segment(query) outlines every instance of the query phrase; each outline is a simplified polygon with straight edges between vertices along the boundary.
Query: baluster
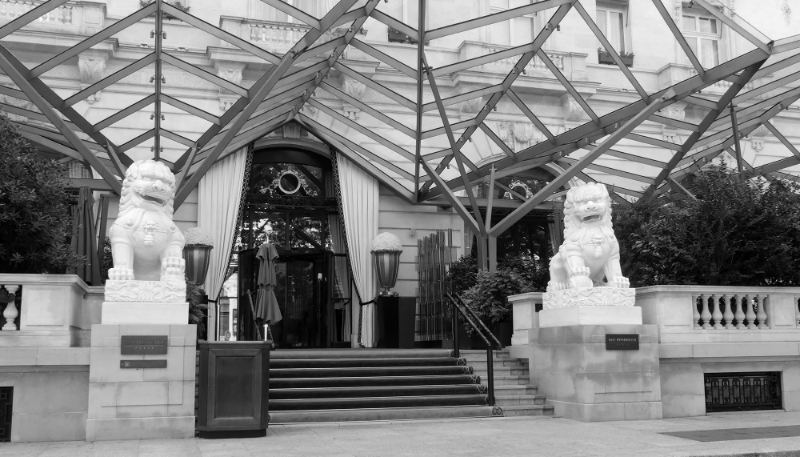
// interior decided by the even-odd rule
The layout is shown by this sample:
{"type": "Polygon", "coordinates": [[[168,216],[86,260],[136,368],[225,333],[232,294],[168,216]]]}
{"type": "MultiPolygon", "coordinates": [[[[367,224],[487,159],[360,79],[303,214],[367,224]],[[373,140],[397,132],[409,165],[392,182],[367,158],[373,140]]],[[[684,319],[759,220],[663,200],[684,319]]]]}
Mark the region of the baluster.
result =
{"type": "Polygon", "coordinates": [[[755,321],[756,315],[753,308],[753,299],[749,295],[745,295],[746,305],[746,311],[747,329],[756,329],[755,321]]]}
{"type": "Polygon", "coordinates": [[[3,316],[6,320],[6,324],[2,328],[3,331],[14,331],[18,330],[14,321],[19,316],[19,312],[16,307],[15,302],[15,295],[20,286],[17,285],[5,285],[8,295],[9,301],[3,313],[3,316]]]}
{"type": "Polygon", "coordinates": [[[709,310],[708,303],[708,299],[705,294],[701,294],[700,297],[702,310],[701,313],[701,317],[703,322],[702,327],[703,329],[707,329],[711,328],[710,322],[711,318],[711,314],[709,310]]]}
{"type": "Polygon", "coordinates": [[[724,328],[721,323],[722,317],[722,312],[720,311],[719,300],[719,296],[716,294],[712,294],[712,317],[714,321],[713,329],[720,329],[724,328]]]}
{"type": "Polygon", "coordinates": [[[700,313],[698,310],[698,296],[696,295],[692,295],[692,300],[693,322],[693,328],[700,328],[701,326],[699,322],[700,318],[700,313]]]}
{"type": "Polygon", "coordinates": [[[743,298],[738,294],[734,294],[734,300],[736,303],[736,310],[735,314],[736,324],[735,328],[742,329],[746,328],[744,323],[745,315],[743,308],[743,298]]]}
{"type": "Polygon", "coordinates": [[[758,324],[758,329],[765,329],[769,328],[767,321],[768,320],[767,307],[768,295],[758,295],[759,301],[758,310],[757,314],[758,324]]]}
{"type": "Polygon", "coordinates": [[[725,322],[724,327],[726,329],[734,329],[733,320],[734,315],[731,309],[731,302],[729,294],[723,294],[722,300],[724,304],[725,308],[723,315],[723,318],[725,322]]]}

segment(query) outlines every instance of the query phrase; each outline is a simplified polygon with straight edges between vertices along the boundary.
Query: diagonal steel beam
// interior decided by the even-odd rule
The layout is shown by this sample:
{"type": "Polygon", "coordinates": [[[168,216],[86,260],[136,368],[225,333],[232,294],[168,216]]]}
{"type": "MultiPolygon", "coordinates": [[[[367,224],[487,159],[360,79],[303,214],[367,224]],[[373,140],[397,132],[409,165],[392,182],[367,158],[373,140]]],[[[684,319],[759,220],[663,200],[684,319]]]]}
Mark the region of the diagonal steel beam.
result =
{"type": "Polygon", "coordinates": [[[157,11],[159,1],[149,5],[142,9],[137,11],[87,38],[76,45],[64,51],[32,69],[30,73],[31,77],[36,78],[71,59],[83,52],[102,42],[106,39],[138,22],[157,11]]]}
{"type": "Polygon", "coordinates": [[[621,127],[609,136],[596,148],[583,157],[554,179],[527,201],[492,228],[490,232],[491,236],[499,236],[540,203],[544,201],[578,173],[582,172],[584,168],[632,131],[649,117],[654,112],[672,102],[676,94],[674,90],[669,90],[658,98],[654,98],[648,106],[630,119],[621,127]]]}
{"type": "MultiPolygon", "coordinates": [[[[98,144],[102,146],[114,143],[98,132],[94,132],[90,123],[72,108],[63,106],[64,102],[56,92],[46,84],[38,78],[30,78],[28,69],[11,53],[4,46],[0,46],[0,53],[9,64],[21,75],[29,82],[31,87],[51,106],[62,114],[74,124],[65,123],[74,130],[79,130],[91,138],[98,144]]],[[[123,163],[126,167],[134,162],[126,155],[121,154],[118,159],[114,163],[123,163]]],[[[117,169],[118,176],[124,176],[125,169],[117,169]]]]}
{"type": "Polygon", "coordinates": [[[800,151],[779,131],[777,129],[771,122],[767,121],[762,124],[791,152],[794,156],[800,158],[800,151]]]}
{"type": "MultiPolygon", "coordinates": [[[[121,192],[121,183],[71,129],[61,117],[57,111],[46,101],[44,97],[37,92],[31,84],[15,67],[6,57],[5,53],[0,53],[0,67],[6,74],[16,85],[20,89],[28,96],[30,100],[64,136],[78,153],[87,161],[118,194],[121,192]]],[[[0,46],[4,50],[6,49],[0,46]]]]}
{"type": "Polygon", "coordinates": [[[292,66],[300,53],[311,45],[334,23],[337,18],[347,12],[357,0],[342,0],[321,19],[321,29],[312,29],[300,40],[282,57],[280,62],[258,80],[251,88],[249,92],[253,94],[234,121],[232,126],[200,165],[198,170],[182,183],[182,187],[178,190],[175,200],[175,208],[179,207],[202,177],[215,162],[248,119],[258,107],[261,100],[265,99],[280,79],[292,66]]]}
{"type": "Polygon", "coordinates": [[[763,64],[766,60],[761,60],[745,69],[738,78],[737,82],[732,84],[721,97],[717,104],[717,109],[708,112],[699,125],[698,130],[692,133],[684,143],[681,150],[675,153],[668,163],[666,168],[662,170],[655,179],[653,184],[645,191],[645,195],[651,194],[666,178],[689,151],[694,147],[694,145],[708,129],[717,117],[753,76],[763,64]]]}
{"type": "Polygon", "coordinates": [[[652,1],[662,18],[664,22],[669,28],[671,32],[683,50],[685,54],[700,77],[705,80],[705,70],[702,66],[675,22],[672,18],[672,16],[666,8],[661,0],[652,0],[652,1]]]}
{"type": "Polygon", "coordinates": [[[414,79],[418,79],[417,70],[412,68],[398,60],[367,44],[357,39],[352,39],[351,44],[352,46],[377,60],[414,79]]]}
{"type": "Polygon", "coordinates": [[[475,216],[475,220],[479,228],[478,232],[485,236],[486,234],[486,229],[472,188],[469,184],[464,163],[464,158],[460,151],[466,141],[463,136],[458,142],[455,140],[451,126],[445,110],[439,90],[426,59],[425,54],[423,54],[421,63],[424,67],[430,88],[435,100],[447,137],[455,158],[458,170],[461,176],[463,184],[473,210],[475,216]]]}
{"type": "Polygon", "coordinates": [[[68,2],[70,0],[50,0],[40,4],[40,5],[6,24],[0,28],[0,39],[4,38],[37,19],[68,2]]]}
{"type": "Polygon", "coordinates": [[[533,14],[565,4],[571,3],[571,0],[547,0],[502,11],[492,14],[469,20],[431,30],[426,35],[428,40],[440,38],[487,26],[527,15],[533,14]]]}
{"type": "Polygon", "coordinates": [[[123,119],[151,104],[156,100],[156,94],[152,94],[132,104],[120,111],[100,121],[92,126],[92,132],[97,133],[123,119]]]}
{"type": "MultiPolygon", "coordinates": [[[[550,20],[545,27],[530,44],[522,46],[526,51],[514,66],[501,84],[503,88],[503,90],[492,95],[478,115],[475,119],[476,123],[465,131],[461,137],[465,143],[477,129],[504,95],[511,87],[526,66],[549,37],[556,29],[569,11],[572,5],[576,0],[571,3],[560,6],[556,12],[551,16],[550,20]]],[[[441,172],[449,163],[451,156],[448,156],[436,167],[437,172],[441,172]]],[[[420,189],[420,193],[426,193],[432,184],[431,180],[420,189]]],[[[437,76],[437,70],[432,70],[433,76],[437,76]]],[[[491,55],[494,56],[504,53],[500,52],[491,55]]],[[[465,67],[469,69],[472,65],[465,67]]],[[[442,70],[443,67],[437,69],[442,70]]]]}
{"type": "Polygon", "coordinates": [[[633,75],[630,70],[622,61],[618,53],[600,30],[596,24],[583,7],[579,1],[574,6],[586,24],[601,43],[604,48],[611,56],[616,64],[643,100],[648,101],[649,96],[639,82],[633,75]]]}
{"type": "MultiPolygon", "coordinates": [[[[428,163],[423,159],[421,159],[421,165],[436,184],[438,186],[442,189],[442,194],[445,198],[453,207],[462,219],[471,229],[475,233],[485,233],[486,231],[482,223],[479,225],[466,208],[458,197],[456,197],[436,171],[432,169],[428,163]]],[[[473,209],[479,209],[476,202],[469,202],[473,205],[473,209]]]]}
{"type": "Polygon", "coordinates": [[[545,125],[530,109],[513,90],[514,89],[509,88],[506,93],[506,95],[525,115],[547,138],[552,143],[555,145],[555,138],[548,128],[545,125]]]}
{"type": "MultiPolygon", "coordinates": [[[[403,33],[413,40],[419,40],[419,36],[417,30],[387,14],[376,10],[373,15],[373,18],[380,22],[381,22],[394,29],[403,33]]],[[[419,16],[424,16],[423,12],[419,12],[419,16]]]]}
{"type": "Polygon", "coordinates": [[[763,51],[769,54],[771,53],[771,45],[762,41],[752,33],[737,23],[731,18],[722,13],[716,8],[708,3],[704,0],[692,0],[702,6],[707,11],[747,40],[763,51]]]}
{"type": "Polygon", "coordinates": [[[345,138],[326,128],[312,119],[301,113],[296,120],[299,123],[314,135],[337,150],[350,160],[356,163],[365,171],[379,181],[389,187],[398,195],[408,202],[413,203],[409,190],[390,177],[383,171],[370,162],[364,159],[355,152],[349,149],[347,145],[343,142],[345,138]]]}
{"type": "Polygon", "coordinates": [[[139,145],[145,141],[155,136],[155,129],[150,129],[125,143],[117,147],[120,153],[131,149],[139,145]]]}
{"type": "MultiPolygon", "coordinates": [[[[537,52],[537,56],[541,59],[566,90],[581,107],[595,124],[599,124],[599,118],[593,110],[559,69],[555,65],[545,52],[540,49],[537,52]]],[[[643,100],[647,100],[647,98],[643,98],[643,100]]]]}
{"type": "Polygon", "coordinates": [[[72,106],[81,101],[85,100],[88,96],[98,92],[156,61],[156,54],[152,53],[127,66],[71,96],[64,101],[63,106],[68,107],[72,106]]]}
{"type": "Polygon", "coordinates": [[[161,96],[161,101],[166,104],[170,105],[183,111],[214,124],[219,125],[220,121],[218,117],[206,111],[187,103],[162,93],[161,96]]]}
{"type": "Polygon", "coordinates": [[[481,123],[479,127],[484,133],[488,137],[510,158],[514,159],[514,151],[510,149],[511,148],[490,129],[485,123],[481,123]]]}
{"type": "Polygon", "coordinates": [[[333,68],[337,69],[343,74],[363,84],[378,93],[392,100],[416,113],[417,109],[417,105],[411,100],[378,82],[365,76],[338,61],[334,63],[333,68]]]}
{"type": "Polygon", "coordinates": [[[190,14],[177,9],[165,2],[162,6],[162,11],[180,20],[221,40],[231,44],[255,56],[273,64],[277,64],[281,60],[277,56],[257,46],[196,17],[190,14]]]}

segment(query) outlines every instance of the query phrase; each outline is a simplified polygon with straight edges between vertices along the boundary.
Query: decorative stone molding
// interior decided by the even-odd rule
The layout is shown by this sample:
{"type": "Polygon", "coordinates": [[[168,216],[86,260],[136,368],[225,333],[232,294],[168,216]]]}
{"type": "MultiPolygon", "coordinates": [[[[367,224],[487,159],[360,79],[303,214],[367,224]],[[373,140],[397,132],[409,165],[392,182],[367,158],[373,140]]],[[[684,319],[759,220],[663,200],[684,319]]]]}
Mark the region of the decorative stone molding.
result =
{"type": "MultiPolygon", "coordinates": [[[[217,76],[234,84],[241,86],[244,70],[246,65],[242,63],[221,61],[217,61],[214,66],[217,72],[217,76]]],[[[219,104],[220,110],[224,112],[228,110],[239,98],[238,94],[234,94],[228,90],[221,87],[219,89],[219,104]]]]}
{"type": "Polygon", "coordinates": [[[666,126],[662,127],[662,140],[681,145],[682,141],[676,129],[666,126]]]}
{"type": "MultiPolygon", "coordinates": [[[[342,88],[343,92],[360,102],[363,100],[366,87],[364,84],[352,78],[345,76],[343,76],[342,88]]],[[[343,106],[344,113],[347,117],[353,120],[358,120],[360,109],[344,101],[343,106]]]]}
{"type": "Polygon", "coordinates": [[[543,139],[543,134],[530,123],[526,122],[501,121],[497,123],[498,136],[508,147],[515,151],[521,150],[539,142],[543,139]]]}
{"type": "Polygon", "coordinates": [[[105,301],[110,302],[149,302],[172,303],[186,303],[186,286],[185,282],[177,281],[151,281],[129,280],[107,280],[105,286],[105,301]]]}
{"type": "Polygon", "coordinates": [[[543,309],[549,309],[564,308],[582,306],[602,306],[625,307],[634,307],[636,289],[630,288],[598,287],[588,288],[573,288],[547,292],[543,294],[543,309]]]}
{"type": "Polygon", "coordinates": [[[573,122],[577,122],[585,119],[585,112],[578,102],[573,99],[569,94],[565,94],[560,97],[562,111],[562,115],[565,121],[573,122]]]}
{"type": "MultiPolygon", "coordinates": [[[[103,79],[106,69],[106,65],[109,57],[107,52],[90,51],[82,52],[79,56],[78,65],[80,74],[81,86],[81,91],[103,79]]],[[[92,104],[101,99],[101,90],[87,97],[86,101],[90,104],[92,104]]]]}
{"type": "MultiPolygon", "coordinates": [[[[7,105],[12,106],[30,111],[38,112],[38,109],[30,101],[16,98],[0,94],[0,103],[7,105]]],[[[30,123],[29,119],[25,116],[16,114],[3,110],[2,112],[6,115],[9,120],[16,122],[25,122],[30,123]]]]}
{"type": "Polygon", "coordinates": [[[667,107],[662,109],[659,113],[663,116],[672,119],[680,121],[684,120],[686,115],[685,111],[686,105],[685,103],[677,102],[667,107]]]}

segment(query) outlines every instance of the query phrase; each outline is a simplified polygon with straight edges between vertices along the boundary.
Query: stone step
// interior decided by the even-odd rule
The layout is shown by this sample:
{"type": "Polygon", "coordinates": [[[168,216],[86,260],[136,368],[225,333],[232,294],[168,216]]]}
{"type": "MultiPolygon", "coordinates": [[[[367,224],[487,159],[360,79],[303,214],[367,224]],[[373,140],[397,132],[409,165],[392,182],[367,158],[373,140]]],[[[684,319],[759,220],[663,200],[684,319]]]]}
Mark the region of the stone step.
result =
{"type": "Polygon", "coordinates": [[[495,394],[495,400],[497,405],[504,408],[507,406],[534,405],[544,405],[546,401],[546,397],[541,395],[508,395],[500,394],[496,389],[495,394]]]}
{"type": "MultiPolygon", "coordinates": [[[[529,376],[504,376],[495,374],[494,381],[496,387],[504,385],[526,385],[530,383],[530,379],[529,376]]],[[[488,386],[488,379],[485,373],[480,376],[481,383],[488,386]]]]}
{"type": "MultiPolygon", "coordinates": [[[[495,366],[493,370],[495,376],[508,376],[512,375],[525,376],[529,376],[529,372],[528,368],[495,366]]],[[[472,373],[480,375],[483,378],[488,374],[484,363],[484,367],[478,367],[472,366],[472,373]]]]}
{"type": "Polygon", "coordinates": [[[538,387],[534,385],[526,384],[528,385],[518,384],[509,384],[505,385],[495,385],[495,395],[538,395],[538,387]]]}
{"type": "MultiPolygon", "coordinates": [[[[493,364],[495,370],[508,368],[512,368],[528,370],[529,368],[527,364],[522,364],[514,360],[495,360],[493,364]]],[[[465,363],[469,366],[473,367],[473,370],[485,370],[487,365],[486,360],[482,361],[468,361],[465,363]]]]}
{"type": "Polygon", "coordinates": [[[552,416],[554,413],[554,407],[551,405],[521,405],[517,406],[501,406],[504,417],[527,416],[552,416]]]}
{"type": "Polygon", "coordinates": [[[354,421],[435,419],[481,417],[494,417],[498,415],[492,412],[499,412],[497,408],[490,406],[454,406],[450,407],[426,408],[385,408],[314,410],[288,411],[270,411],[270,425],[279,424],[305,422],[329,422],[354,421]]]}

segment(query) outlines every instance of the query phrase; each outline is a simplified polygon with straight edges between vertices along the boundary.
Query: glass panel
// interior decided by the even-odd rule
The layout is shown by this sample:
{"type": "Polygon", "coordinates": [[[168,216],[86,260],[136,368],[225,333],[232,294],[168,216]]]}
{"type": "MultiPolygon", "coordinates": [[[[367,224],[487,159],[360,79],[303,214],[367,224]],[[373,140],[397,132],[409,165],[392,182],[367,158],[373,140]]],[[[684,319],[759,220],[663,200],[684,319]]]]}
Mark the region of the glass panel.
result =
{"type": "Polygon", "coordinates": [[[708,18],[699,18],[700,30],[698,30],[702,33],[710,33],[717,34],[716,20],[708,18]]]}
{"type": "Polygon", "coordinates": [[[622,15],[618,12],[610,12],[610,21],[609,34],[607,37],[611,45],[619,52],[621,49],[621,36],[622,38],[621,29],[622,15]]]}
{"type": "Polygon", "coordinates": [[[690,16],[684,15],[683,17],[682,26],[683,30],[692,32],[697,31],[695,20],[695,16],[690,16]]]}
{"type": "Polygon", "coordinates": [[[688,44],[692,51],[696,56],[698,55],[697,40],[696,38],[687,37],[686,39],[688,44]]]}
{"type": "MultiPolygon", "coordinates": [[[[507,9],[509,5],[508,4],[508,0],[490,0],[490,6],[494,8],[498,8],[507,9]]],[[[416,0],[411,0],[412,2],[416,2],[416,0]]]]}
{"type": "Polygon", "coordinates": [[[717,40],[701,39],[701,63],[705,68],[709,68],[718,65],[719,61],[718,56],[718,45],[717,40]]]}
{"type": "Polygon", "coordinates": [[[607,15],[606,11],[598,9],[596,16],[596,21],[599,28],[603,35],[607,37],[607,26],[606,22],[607,20],[606,15],[607,15]]]}
{"type": "Polygon", "coordinates": [[[290,245],[292,249],[299,248],[318,249],[320,246],[325,247],[327,237],[326,230],[319,216],[304,215],[300,216],[296,215],[292,217],[292,223],[290,237],[290,245]]]}
{"type": "Polygon", "coordinates": [[[612,18],[618,27],[619,39],[619,43],[615,45],[617,45],[617,51],[621,53],[626,53],[625,45],[624,32],[625,26],[624,21],[624,17],[623,13],[613,13],[612,18]]]}
{"type": "Polygon", "coordinates": [[[532,42],[533,38],[533,27],[532,19],[527,17],[513,19],[513,27],[514,35],[511,44],[516,46],[532,42]]]}

